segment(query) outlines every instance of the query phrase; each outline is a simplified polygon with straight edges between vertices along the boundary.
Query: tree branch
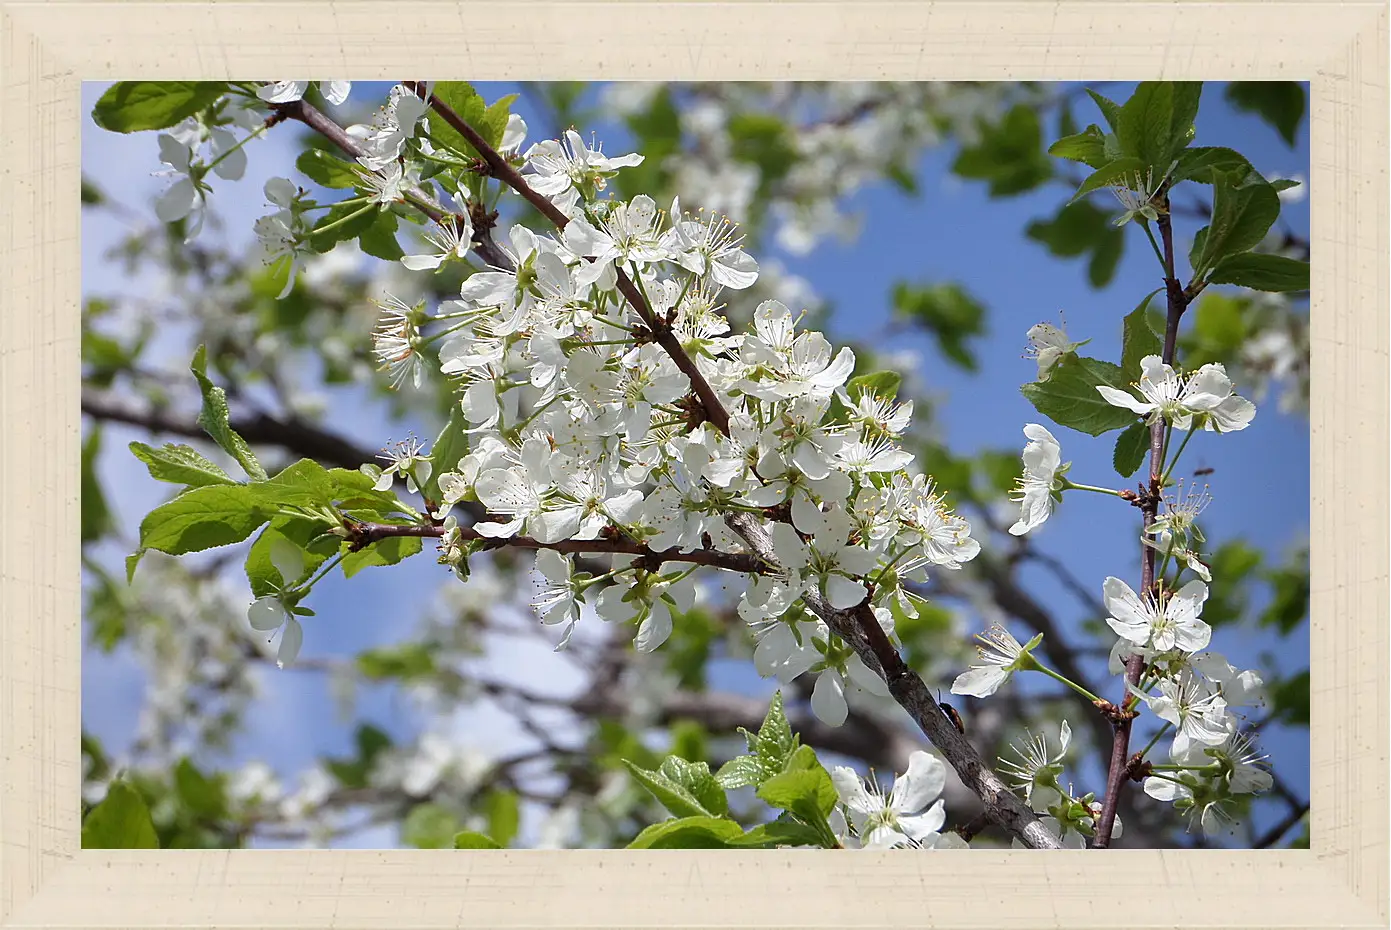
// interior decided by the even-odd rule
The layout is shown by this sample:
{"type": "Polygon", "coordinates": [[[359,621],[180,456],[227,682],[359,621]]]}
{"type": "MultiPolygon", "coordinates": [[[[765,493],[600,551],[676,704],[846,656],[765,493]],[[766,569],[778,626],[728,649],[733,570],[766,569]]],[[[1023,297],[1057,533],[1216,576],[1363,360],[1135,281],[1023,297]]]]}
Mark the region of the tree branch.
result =
{"type": "MultiPolygon", "coordinates": [[[[684,552],[674,548],[656,551],[647,546],[621,539],[600,538],[591,540],[567,539],[554,542],[544,542],[527,536],[489,537],[470,527],[458,527],[462,539],[484,541],[491,548],[549,549],[568,554],[630,554],[646,560],[654,567],[666,562],[683,562],[750,574],[759,574],[768,571],[768,567],[758,556],[705,549],[684,552]]],[[[437,525],[398,525],[349,521],[347,525],[347,539],[356,550],[386,538],[397,537],[440,538],[446,533],[444,527],[437,525]]]]}
{"type": "MultiPolygon", "coordinates": [[[[1096,827],[1093,848],[1107,848],[1110,843],[1120,793],[1128,777],[1129,767],[1128,748],[1134,715],[1122,712],[1113,717],[1114,735],[1102,812],[1096,827]]],[[[1167,309],[1165,333],[1161,359],[1166,364],[1173,364],[1179,325],[1189,299],[1175,272],[1172,220],[1168,210],[1168,197],[1166,192],[1158,221],[1163,247],[1167,309]]],[[[1162,470],[1164,454],[1165,420],[1158,416],[1150,427],[1149,479],[1147,492],[1140,499],[1143,520],[1142,535],[1157,518],[1162,490],[1162,470]]],[[[1142,544],[1142,592],[1158,600],[1160,593],[1155,571],[1156,549],[1142,544]]],[[[1138,684],[1145,667],[1144,657],[1136,654],[1126,661],[1125,688],[1117,707],[1123,710],[1132,697],[1130,689],[1138,684]]]]}
{"type": "MultiPolygon", "coordinates": [[[[1031,848],[1060,848],[1060,842],[1045,828],[1034,813],[988,768],[970,743],[956,729],[929,692],[922,679],[910,670],[896,651],[866,603],[852,611],[838,611],[817,594],[808,592],[802,600],[851,646],[870,667],[883,676],[896,700],[954,767],[965,784],[980,797],[989,816],[1031,848]]],[[[659,320],[626,273],[617,267],[617,287],[688,380],[708,419],[723,433],[729,433],[729,413],[676,336],[669,320],[659,320]]],[[[513,189],[562,230],[570,220],[546,198],[530,188],[523,176],[446,103],[431,93],[428,104],[477,151],[493,176],[513,189]]],[[[770,538],[758,520],[747,514],[728,515],[725,520],[745,541],[758,558],[769,566],[777,565],[770,538]]],[[[290,115],[318,129],[315,109],[306,105],[290,115]]],[[[419,535],[437,535],[434,528],[421,526],[419,535]]],[[[418,82],[406,81],[405,86],[419,91],[418,82]]]]}
{"type": "MultiPolygon", "coordinates": [[[[676,365],[687,377],[704,410],[705,415],[723,434],[729,432],[729,416],[720,399],[674,333],[670,321],[659,319],[634,283],[622,268],[615,266],[618,289],[651,332],[654,340],[669,354],[676,365]]],[[[530,187],[524,177],[448,104],[431,94],[427,101],[444,121],[461,134],[480,155],[491,176],[513,189],[559,229],[564,229],[570,220],[551,201],[530,187]]],[[[418,89],[416,82],[407,82],[405,86],[418,89]]]]}
{"type": "MultiPolygon", "coordinates": [[[[1027,807],[983,761],[971,743],[956,729],[920,677],[909,668],[888,639],[867,602],[849,610],[837,610],[813,589],[802,594],[806,606],[856,651],[862,660],[888,683],[891,694],[956,771],[965,785],[980,798],[988,816],[1031,848],[1052,849],[1061,848],[1060,841],[1045,828],[1034,812],[1027,807]]],[[[760,522],[750,514],[738,513],[726,516],[726,523],[748,543],[751,549],[771,565],[778,565],[771,538],[760,522]]]]}
{"type": "MultiPolygon", "coordinates": [[[[280,446],[329,465],[355,470],[362,464],[374,462],[376,455],[343,438],[297,418],[281,419],[259,412],[253,415],[234,415],[229,425],[251,444],[280,446]]],[[[155,406],[145,407],[116,395],[84,386],[81,399],[82,412],[96,419],[142,427],[153,433],[161,433],[205,440],[208,434],[190,417],[181,417],[165,407],[155,406]]]]}

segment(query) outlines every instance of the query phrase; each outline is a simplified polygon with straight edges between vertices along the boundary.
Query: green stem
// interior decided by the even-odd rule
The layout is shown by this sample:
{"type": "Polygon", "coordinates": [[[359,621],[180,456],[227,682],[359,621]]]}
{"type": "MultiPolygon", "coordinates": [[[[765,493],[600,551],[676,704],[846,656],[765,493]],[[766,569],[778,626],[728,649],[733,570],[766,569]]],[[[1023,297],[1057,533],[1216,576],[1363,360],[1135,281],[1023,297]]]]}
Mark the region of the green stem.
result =
{"type": "Polygon", "coordinates": [[[1152,231],[1149,226],[1148,222],[1141,220],[1139,224],[1143,229],[1162,268],[1168,277],[1172,276],[1156,239],[1152,231]]]}
{"type": "Polygon", "coordinates": [[[1153,737],[1139,754],[1143,758],[1155,746],[1158,741],[1167,731],[1173,725],[1166,721],[1163,726],[1159,729],[1153,737]]]}
{"type": "Polygon", "coordinates": [[[264,124],[262,124],[250,132],[231,148],[225,151],[207,165],[208,169],[212,169],[231,154],[241,149],[246,143],[262,134],[268,127],[264,124]]]}
{"type": "Polygon", "coordinates": [[[1114,496],[1120,496],[1120,492],[1115,490],[1076,483],[1064,477],[1062,479],[1062,486],[1064,490],[1072,490],[1070,489],[1089,491],[1114,496]]]}
{"type": "Polygon", "coordinates": [[[306,582],[303,586],[305,590],[312,588],[315,583],[323,577],[337,565],[345,556],[340,552],[326,562],[319,573],[306,582]]]}
{"type": "Polygon", "coordinates": [[[1201,772],[1203,773],[1210,772],[1214,773],[1222,771],[1222,766],[1219,762],[1202,765],[1167,764],[1153,765],[1150,767],[1155,771],[1180,771],[1201,772]]]}
{"type": "Polygon", "coordinates": [[[1172,473],[1188,443],[1197,430],[1190,428],[1185,434],[1184,438],[1164,473],[1161,479],[1161,487],[1167,484],[1172,473]]]}
{"type": "Polygon", "coordinates": [[[313,229],[310,234],[311,238],[322,234],[337,227],[345,224],[353,220],[367,212],[376,209],[377,205],[370,202],[359,209],[343,217],[324,226],[313,229]]]}
{"type": "Polygon", "coordinates": [[[1030,668],[1041,672],[1059,682],[1069,687],[1095,704],[1101,703],[1101,699],[1086,689],[1057,672],[1051,669],[1034,659],[1030,668]]]}

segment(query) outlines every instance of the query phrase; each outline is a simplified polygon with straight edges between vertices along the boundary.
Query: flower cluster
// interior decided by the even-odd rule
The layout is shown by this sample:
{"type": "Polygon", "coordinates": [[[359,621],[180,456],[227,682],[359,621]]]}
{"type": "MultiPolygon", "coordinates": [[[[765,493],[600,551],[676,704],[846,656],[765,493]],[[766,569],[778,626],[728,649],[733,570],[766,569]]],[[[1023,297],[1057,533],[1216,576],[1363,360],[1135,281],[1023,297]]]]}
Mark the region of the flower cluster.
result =
{"type": "MultiPolygon", "coordinates": [[[[555,236],[514,225],[486,254],[491,261],[434,312],[388,301],[375,341],[376,354],[396,385],[422,382],[428,346],[437,345],[438,370],[455,380],[470,450],[458,461],[432,462],[440,494],[433,517],[446,522],[460,502],[477,503],[487,514],[470,532],[498,541],[524,537],[545,549],[566,541],[619,540],[640,554],[616,556],[601,579],[577,570],[571,555],[544,551],[537,565],[546,582],[536,605],[546,622],[563,625],[565,643],[587,602],[606,620],[637,624],[636,647],[649,652],[670,637],[673,618],[692,607],[696,551],[754,559],[739,612],[760,633],[760,666],[781,677],[820,671],[812,706],[829,722],[844,720],[847,684],[884,694],[882,681],[812,613],[865,607],[892,629],[890,606],[916,617],[914,586],[932,566],[955,570],[980,551],[966,521],[948,509],[929,477],[907,471],[913,456],[898,445],[913,409],[852,380],[856,358],[848,347],[835,351],[822,333],[800,329],[792,309],[773,299],[757,306],[751,333],[736,335],[721,312],[720,292],[750,288],[760,271],[734,225],[720,215],[686,213],[676,200],[666,212],[644,194],[625,201],[600,197],[614,172],[642,161],[639,155],[609,157],[571,131],[562,142],[536,142],[520,157],[521,177],[571,219],[555,236]],[[768,532],[777,564],[765,564],[724,518],[746,513],[768,532]],[[599,596],[586,601],[586,590],[603,580],[599,596]]],[[[353,133],[375,157],[359,159],[366,170],[410,173],[407,143],[424,112],[413,93],[395,92],[372,126],[353,133]]],[[[464,255],[477,239],[466,219],[469,192],[460,190],[463,226],[438,226],[434,256],[407,256],[402,264],[423,271],[464,255]]],[[[447,554],[456,567],[469,556],[455,521],[447,554]]]]}

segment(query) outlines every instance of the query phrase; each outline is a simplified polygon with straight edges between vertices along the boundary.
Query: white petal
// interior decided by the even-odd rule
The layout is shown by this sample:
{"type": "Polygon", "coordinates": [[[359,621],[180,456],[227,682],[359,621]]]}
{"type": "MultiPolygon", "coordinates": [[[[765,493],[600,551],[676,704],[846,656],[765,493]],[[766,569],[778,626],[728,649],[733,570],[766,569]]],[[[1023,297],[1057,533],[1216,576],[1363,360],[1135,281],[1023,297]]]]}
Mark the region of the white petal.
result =
{"type": "Polygon", "coordinates": [[[672,621],[670,612],[666,605],[660,600],[654,603],[647,618],[643,620],[634,641],[634,648],[639,652],[652,652],[668,639],[672,631],[672,621]]]}
{"type": "MultiPolygon", "coordinates": [[[[919,750],[911,754],[908,768],[904,775],[895,780],[890,799],[890,806],[900,814],[918,814],[942,794],[946,785],[946,767],[938,758],[929,753],[919,750]]],[[[940,823],[932,829],[938,829],[940,823]]]]}
{"type": "Polygon", "coordinates": [[[862,602],[867,594],[867,589],[864,584],[837,574],[830,574],[825,581],[825,593],[832,606],[839,610],[845,610],[856,606],[862,602]]]}
{"type": "Polygon", "coordinates": [[[843,694],[843,684],[839,673],[829,669],[819,675],[814,687],[810,702],[812,711],[818,719],[830,726],[837,727],[844,723],[849,712],[843,694]]]}
{"type": "Polygon", "coordinates": [[[952,684],[951,693],[961,695],[985,698],[991,695],[1010,677],[1000,666],[972,667],[959,675],[952,684]]]}
{"type": "Polygon", "coordinates": [[[1128,409],[1142,415],[1148,413],[1154,409],[1154,405],[1139,400],[1127,393],[1108,386],[1100,385],[1096,389],[1110,404],[1128,409]]]}
{"type": "Polygon", "coordinates": [[[285,622],[288,616],[280,600],[273,596],[263,596],[252,603],[248,610],[248,620],[253,629],[263,632],[273,631],[280,628],[285,622]]]}
{"type": "Polygon", "coordinates": [[[303,630],[299,621],[293,617],[289,617],[285,625],[277,655],[277,665],[282,669],[292,664],[297,657],[301,649],[303,641],[303,630]]]}
{"type": "Polygon", "coordinates": [[[303,573],[304,563],[300,548],[283,537],[277,537],[271,542],[269,555],[272,563],[281,576],[284,583],[288,585],[298,581],[303,573]]]}

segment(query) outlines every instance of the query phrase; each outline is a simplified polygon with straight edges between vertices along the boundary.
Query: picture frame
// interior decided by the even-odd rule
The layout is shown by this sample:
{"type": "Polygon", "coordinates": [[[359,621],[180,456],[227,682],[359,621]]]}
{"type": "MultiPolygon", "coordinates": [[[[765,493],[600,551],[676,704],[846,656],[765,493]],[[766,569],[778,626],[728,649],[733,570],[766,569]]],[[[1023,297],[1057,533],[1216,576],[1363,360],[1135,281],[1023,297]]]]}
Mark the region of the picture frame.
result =
{"type": "Polygon", "coordinates": [[[1388,9],[1380,2],[1205,3],[1035,2],[656,2],[652,0],[481,3],[53,2],[0,2],[0,117],[4,226],[0,355],[0,813],[0,925],[8,927],[387,927],[930,926],[1111,927],[1120,926],[1385,927],[1388,914],[1388,436],[1388,9]],[[79,395],[80,87],[83,80],[272,76],[284,73],[351,79],[870,79],[874,80],[1291,79],[1310,81],[1313,288],[1311,298],[1311,846],[1310,850],[1061,852],[985,851],[927,857],[901,853],[538,851],[113,851],[80,849],[80,766],[79,395]]]}

